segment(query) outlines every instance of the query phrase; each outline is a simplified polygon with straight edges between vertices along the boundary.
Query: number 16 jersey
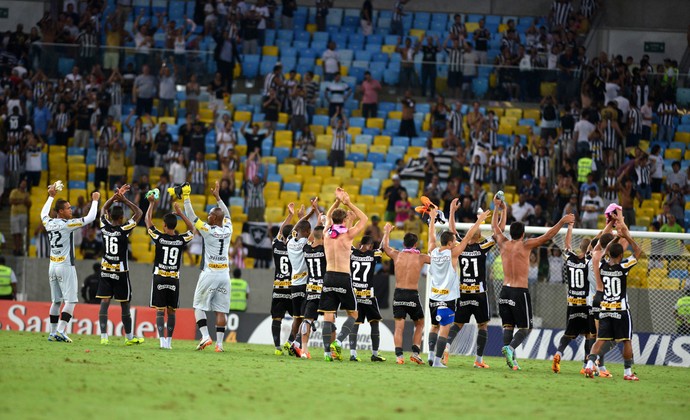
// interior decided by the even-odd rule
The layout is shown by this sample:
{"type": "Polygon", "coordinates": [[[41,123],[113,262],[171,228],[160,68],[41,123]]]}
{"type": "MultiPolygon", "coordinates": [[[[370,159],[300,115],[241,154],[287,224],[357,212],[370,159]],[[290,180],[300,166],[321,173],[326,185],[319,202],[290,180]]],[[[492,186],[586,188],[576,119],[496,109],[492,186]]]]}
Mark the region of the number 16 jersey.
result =
{"type": "Polygon", "coordinates": [[[179,278],[179,273],[182,262],[185,245],[193,239],[194,234],[188,231],[183,234],[170,235],[159,231],[154,227],[147,230],[155,245],[155,257],[153,274],[164,277],[179,278]]]}
{"type": "Polygon", "coordinates": [[[100,225],[104,243],[104,253],[101,265],[103,271],[118,272],[123,272],[128,271],[128,254],[129,236],[136,226],[136,222],[131,218],[124,224],[115,226],[108,220],[106,216],[101,216],[100,225]]]}

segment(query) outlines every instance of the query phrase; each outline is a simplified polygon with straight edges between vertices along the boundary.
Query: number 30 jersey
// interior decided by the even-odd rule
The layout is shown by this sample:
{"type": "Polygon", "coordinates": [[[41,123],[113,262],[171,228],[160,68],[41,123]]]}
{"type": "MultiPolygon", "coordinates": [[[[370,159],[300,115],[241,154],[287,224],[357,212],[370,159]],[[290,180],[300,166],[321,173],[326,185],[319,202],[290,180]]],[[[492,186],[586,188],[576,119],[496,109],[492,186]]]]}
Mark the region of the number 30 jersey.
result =
{"type": "Polygon", "coordinates": [[[627,276],[632,267],[637,264],[636,258],[632,256],[622,260],[619,264],[611,264],[607,261],[602,261],[600,265],[600,273],[604,289],[604,293],[601,304],[601,311],[624,311],[629,309],[629,303],[627,297],[627,276]]]}
{"type": "Polygon", "coordinates": [[[104,243],[104,254],[102,260],[101,267],[103,271],[118,272],[128,271],[128,254],[129,236],[137,225],[133,219],[129,219],[125,224],[117,226],[113,225],[105,216],[101,216],[100,225],[104,243]]]}
{"type": "Polygon", "coordinates": [[[196,220],[195,227],[200,235],[202,235],[204,252],[202,257],[201,268],[202,271],[223,272],[229,273],[229,262],[228,251],[233,231],[232,225],[229,218],[226,217],[222,226],[213,226],[201,221],[201,219],[196,220]]]}
{"type": "Polygon", "coordinates": [[[486,286],[486,257],[491,248],[495,245],[494,239],[489,239],[480,243],[468,244],[459,257],[460,283],[460,290],[461,294],[474,293],[483,293],[487,291],[486,286]]]}
{"type": "Polygon", "coordinates": [[[590,256],[588,255],[581,258],[569,249],[563,251],[563,257],[565,261],[564,274],[564,279],[566,279],[568,290],[567,301],[569,306],[582,306],[587,305],[587,297],[589,289],[588,277],[590,256]]]}
{"type": "Polygon", "coordinates": [[[155,257],[153,274],[164,277],[179,278],[179,273],[183,258],[184,246],[193,239],[194,235],[192,232],[188,231],[183,234],[170,235],[159,231],[154,227],[147,230],[155,245],[155,257]]]}

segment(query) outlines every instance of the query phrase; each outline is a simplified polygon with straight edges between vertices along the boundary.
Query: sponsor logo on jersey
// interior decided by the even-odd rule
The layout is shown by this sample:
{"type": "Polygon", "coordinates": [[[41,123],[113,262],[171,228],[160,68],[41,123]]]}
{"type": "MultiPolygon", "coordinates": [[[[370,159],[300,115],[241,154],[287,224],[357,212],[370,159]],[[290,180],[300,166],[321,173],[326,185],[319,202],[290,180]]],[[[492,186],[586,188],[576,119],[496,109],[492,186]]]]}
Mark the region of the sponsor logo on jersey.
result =
{"type": "Polygon", "coordinates": [[[305,271],[306,272],[299,273],[292,276],[292,280],[298,280],[303,278],[307,276],[307,272],[305,271]]]}
{"type": "Polygon", "coordinates": [[[482,252],[480,251],[463,251],[465,252],[461,253],[461,256],[466,257],[478,257],[482,255],[482,252]]]}
{"type": "Polygon", "coordinates": [[[589,315],[588,313],[582,312],[578,312],[574,313],[571,313],[568,318],[570,320],[578,318],[587,319],[588,319],[589,315]]]}
{"type": "Polygon", "coordinates": [[[601,318],[599,319],[607,318],[622,319],[621,313],[619,312],[600,312],[599,317],[601,318]]]}
{"type": "Polygon", "coordinates": [[[449,290],[447,289],[440,289],[433,287],[432,286],[431,291],[432,293],[437,294],[445,295],[449,294],[449,290]]]}
{"type": "Polygon", "coordinates": [[[50,260],[51,262],[60,263],[65,261],[66,259],[66,257],[65,256],[57,257],[54,256],[50,256],[50,260]]]}
{"type": "Polygon", "coordinates": [[[300,291],[301,292],[297,292],[291,293],[291,297],[292,299],[299,298],[303,298],[307,295],[305,293],[300,291]]]}
{"type": "Polygon", "coordinates": [[[221,287],[212,288],[208,289],[208,293],[212,293],[227,294],[228,292],[228,290],[224,287],[221,286],[221,287]]]}
{"type": "Polygon", "coordinates": [[[156,272],[153,274],[155,274],[162,277],[177,278],[179,277],[179,272],[175,271],[167,271],[156,268],[156,272]]]}
{"type": "Polygon", "coordinates": [[[413,307],[417,307],[417,303],[413,301],[398,301],[394,300],[393,302],[393,306],[402,306],[413,307]]]}
{"type": "Polygon", "coordinates": [[[606,302],[602,301],[601,304],[601,309],[606,310],[621,310],[622,308],[622,303],[620,302],[606,302]]]}
{"type": "Polygon", "coordinates": [[[322,292],[325,293],[329,292],[333,292],[341,294],[346,294],[347,292],[347,290],[343,288],[339,287],[323,287],[322,292]]]}
{"type": "Polygon", "coordinates": [[[224,269],[228,268],[228,264],[223,264],[209,263],[207,266],[212,269],[224,269]]]}
{"type": "Polygon", "coordinates": [[[286,288],[290,286],[291,284],[291,282],[290,281],[286,281],[274,280],[273,284],[274,288],[286,288]]]}
{"type": "Polygon", "coordinates": [[[158,285],[157,286],[157,290],[161,290],[168,289],[174,292],[178,288],[174,285],[164,284],[160,284],[158,285]]]}
{"type": "Polygon", "coordinates": [[[429,303],[429,307],[432,308],[443,307],[447,307],[447,302],[445,301],[430,301],[429,303]]]}
{"type": "Polygon", "coordinates": [[[103,259],[101,266],[102,270],[111,271],[120,271],[121,267],[120,263],[115,264],[111,264],[103,259]]]}
{"type": "Polygon", "coordinates": [[[120,278],[118,274],[114,273],[110,273],[102,271],[101,274],[101,278],[109,278],[115,280],[119,280],[120,278]]]}
{"type": "Polygon", "coordinates": [[[357,290],[356,289],[355,294],[357,297],[372,297],[373,295],[372,291],[370,290],[357,290]]]}
{"type": "MultiPolygon", "coordinates": [[[[316,292],[320,293],[323,287],[322,285],[318,284],[307,284],[307,286],[306,290],[309,292],[316,292]]],[[[275,286],[275,281],[274,284],[275,286]]]]}
{"type": "Polygon", "coordinates": [[[183,241],[181,240],[174,240],[172,241],[164,239],[160,239],[159,242],[162,245],[178,246],[182,246],[183,245],[183,241]]]}
{"type": "Polygon", "coordinates": [[[83,225],[81,222],[70,222],[72,223],[67,223],[66,227],[67,226],[69,228],[75,227],[79,227],[83,225]]]}
{"type": "Polygon", "coordinates": [[[467,284],[463,283],[462,285],[461,283],[461,293],[480,293],[481,289],[480,285],[476,284],[467,284]]]}
{"type": "Polygon", "coordinates": [[[579,298],[573,297],[569,297],[568,296],[567,301],[569,305],[582,306],[587,304],[587,302],[586,298],[579,298]]]}
{"type": "Polygon", "coordinates": [[[459,301],[458,305],[462,307],[463,306],[474,306],[479,307],[480,304],[478,300],[462,300],[460,301],[459,301]]]}

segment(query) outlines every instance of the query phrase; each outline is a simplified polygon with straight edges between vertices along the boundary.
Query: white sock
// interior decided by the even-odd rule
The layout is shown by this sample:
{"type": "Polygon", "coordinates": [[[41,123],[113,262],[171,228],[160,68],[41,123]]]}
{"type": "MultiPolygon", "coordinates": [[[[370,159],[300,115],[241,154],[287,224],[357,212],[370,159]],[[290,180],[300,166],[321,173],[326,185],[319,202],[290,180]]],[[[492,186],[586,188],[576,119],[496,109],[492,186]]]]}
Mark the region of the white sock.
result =
{"type": "Polygon", "coordinates": [[[292,343],[294,346],[294,347],[299,349],[300,347],[301,349],[301,346],[299,342],[295,341],[292,343]]]}
{"type": "Polygon", "coordinates": [[[210,337],[207,325],[202,327],[200,327],[200,331],[202,335],[202,339],[206,339],[210,338],[210,337]]]}
{"type": "Polygon", "coordinates": [[[483,356],[476,356],[476,362],[481,363],[483,362],[483,356]]]}
{"type": "Polygon", "coordinates": [[[357,354],[357,351],[353,349],[351,349],[350,352],[351,356],[355,356],[356,358],[357,354]]]}
{"type": "Polygon", "coordinates": [[[64,333],[65,333],[67,325],[67,322],[63,320],[60,320],[57,325],[57,332],[64,333]]]}
{"type": "Polygon", "coordinates": [[[160,347],[162,348],[166,348],[167,342],[165,337],[160,337],[160,347]]]}
{"type": "Polygon", "coordinates": [[[127,340],[132,340],[133,338],[133,333],[126,333],[126,336],[127,340]]]}
{"type": "Polygon", "coordinates": [[[55,324],[51,323],[50,326],[50,333],[53,334],[57,331],[57,324],[55,324]]]}
{"type": "Polygon", "coordinates": [[[329,352],[324,352],[324,356],[326,356],[330,357],[331,355],[331,353],[329,352]]]}
{"type": "Polygon", "coordinates": [[[594,367],[594,363],[590,360],[589,359],[586,365],[586,368],[592,369],[594,367]]]}
{"type": "Polygon", "coordinates": [[[223,344],[224,332],[217,332],[217,345],[221,347],[223,347],[223,344]]]}
{"type": "Polygon", "coordinates": [[[378,356],[378,350],[372,350],[372,355],[374,356],[378,356]]]}
{"type": "Polygon", "coordinates": [[[600,365],[602,366],[599,366],[599,370],[601,371],[605,371],[603,372],[607,371],[606,367],[604,365],[600,365]]]}
{"type": "Polygon", "coordinates": [[[101,339],[108,339],[108,334],[106,333],[101,333],[101,339]]]}
{"type": "Polygon", "coordinates": [[[624,375],[628,376],[632,375],[632,369],[630,368],[625,368],[624,371],[624,375]]]}
{"type": "Polygon", "coordinates": [[[172,337],[167,337],[166,339],[166,343],[168,348],[171,348],[171,343],[172,337]]]}
{"type": "Polygon", "coordinates": [[[556,355],[558,355],[562,357],[562,353],[559,351],[558,352],[557,350],[556,355]]]}

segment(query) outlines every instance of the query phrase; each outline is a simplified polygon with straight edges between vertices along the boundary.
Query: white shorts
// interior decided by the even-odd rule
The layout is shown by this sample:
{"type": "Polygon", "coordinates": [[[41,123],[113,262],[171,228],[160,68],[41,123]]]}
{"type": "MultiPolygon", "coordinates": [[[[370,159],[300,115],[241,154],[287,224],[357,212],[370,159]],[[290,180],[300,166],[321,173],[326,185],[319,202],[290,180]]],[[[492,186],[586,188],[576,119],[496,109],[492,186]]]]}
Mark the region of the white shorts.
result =
{"type": "Polygon", "coordinates": [[[222,313],[228,313],[230,309],[230,287],[229,274],[227,271],[223,272],[202,271],[199,276],[198,282],[194,293],[193,308],[205,311],[210,311],[222,313]]]}
{"type": "Polygon", "coordinates": [[[51,291],[51,298],[52,302],[57,303],[63,302],[70,303],[78,303],[78,282],[76,270],[74,266],[63,264],[57,264],[51,263],[49,267],[49,279],[51,291]]]}

